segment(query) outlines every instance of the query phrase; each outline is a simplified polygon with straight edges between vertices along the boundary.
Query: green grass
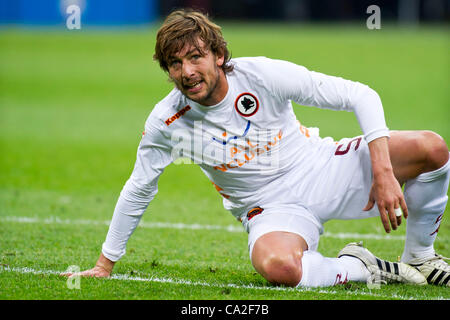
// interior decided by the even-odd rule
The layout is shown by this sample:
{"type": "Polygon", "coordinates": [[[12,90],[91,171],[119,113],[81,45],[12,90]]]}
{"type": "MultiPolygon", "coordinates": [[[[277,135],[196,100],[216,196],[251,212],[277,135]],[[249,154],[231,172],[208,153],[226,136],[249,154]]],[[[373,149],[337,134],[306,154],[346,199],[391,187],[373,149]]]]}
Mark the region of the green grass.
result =
{"type": "MultiPolygon", "coordinates": [[[[127,280],[111,279],[81,279],[80,290],[68,290],[65,278],[58,277],[53,271],[65,271],[69,265],[78,265],[81,269],[93,267],[108,229],[107,224],[83,223],[81,221],[100,222],[110,219],[120,190],[131,172],[144,123],[153,106],[172,89],[167,77],[152,60],[156,29],[145,30],[76,32],[71,31],[3,29],[0,33],[0,232],[0,299],[339,299],[450,299],[449,289],[431,286],[421,288],[405,285],[390,285],[377,290],[369,290],[365,284],[308,290],[276,289],[255,272],[248,258],[246,233],[241,232],[138,227],[128,244],[127,253],[115,267],[115,274],[128,276],[127,280]],[[73,223],[45,222],[52,217],[73,223]],[[19,217],[36,218],[34,222],[22,222],[19,217]],[[137,277],[148,279],[153,277],[154,281],[138,281],[137,277]]],[[[234,57],[260,55],[293,61],[314,70],[366,83],[380,93],[390,129],[433,129],[450,142],[448,79],[449,61],[449,44],[446,29],[437,27],[408,30],[385,25],[381,31],[370,31],[360,26],[256,25],[232,23],[222,26],[234,57]]],[[[238,222],[222,207],[221,198],[199,168],[192,165],[169,166],[160,179],[159,192],[142,219],[144,223],[160,222],[240,227],[238,222]]],[[[296,113],[303,125],[321,127],[321,135],[337,138],[361,134],[353,114],[297,106],[296,113]]],[[[385,234],[377,218],[360,221],[332,221],[325,226],[328,233],[385,234]]],[[[376,254],[385,259],[396,260],[403,247],[403,240],[366,239],[365,244],[376,254]]],[[[439,253],[450,257],[450,223],[446,212],[435,247],[439,253]]],[[[348,241],[360,239],[341,239],[329,236],[321,238],[319,250],[324,256],[334,256],[348,241]]],[[[405,235],[404,224],[392,235],[405,235]]]]}

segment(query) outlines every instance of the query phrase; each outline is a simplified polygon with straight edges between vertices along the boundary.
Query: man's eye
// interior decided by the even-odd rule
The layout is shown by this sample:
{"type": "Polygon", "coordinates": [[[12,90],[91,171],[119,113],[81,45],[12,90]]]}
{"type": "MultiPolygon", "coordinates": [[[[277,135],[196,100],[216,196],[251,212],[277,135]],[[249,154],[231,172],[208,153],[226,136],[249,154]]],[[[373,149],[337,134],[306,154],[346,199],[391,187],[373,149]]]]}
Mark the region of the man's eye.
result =
{"type": "Polygon", "coordinates": [[[169,61],[169,66],[172,67],[177,67],[179,65],[179,61],[171,61],[170,63],[169,61]]]}
{"type": "Polygon", "coordinates": [[[197,60],[202,56],[198,55],[194,55],[191,57],[195,60],[197,60]]]}

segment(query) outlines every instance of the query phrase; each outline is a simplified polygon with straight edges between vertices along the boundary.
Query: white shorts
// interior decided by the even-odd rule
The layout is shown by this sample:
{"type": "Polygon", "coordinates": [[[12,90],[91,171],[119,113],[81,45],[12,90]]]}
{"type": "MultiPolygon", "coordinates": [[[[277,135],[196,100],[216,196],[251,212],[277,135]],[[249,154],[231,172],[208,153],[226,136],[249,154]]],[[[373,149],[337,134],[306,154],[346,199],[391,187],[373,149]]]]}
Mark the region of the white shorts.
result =
{"type": "Polygon", "coordinates": [[[293,169],[272,189],[277,195],[274,200],[253,205],[265,209],[259,214],[248,220],[247,216],[242,221],[245,229],[249,233],[248,246],[250,258],[254,244],[259,237],[269,232],[278,231],[292,232],[304,238],[308,245],[309,250],[317,250],[320,235],[323,231],[323,224],[330,219],[359,219],[373,217],[379,214],[376,206],[370,211],[362,211],[367,203],[372,183],[372,173],[370,155],[368,146],[363,137],[341,139],[337,144],[326,143],[317,162],[317,166],[305,175],[305,171],[293,169]]]}
{"type": "Polygon", "coordinates": [[[300,236],[306,241],[309,250],[317,251],[319,241],[320,229],[318,224],[305,216],[306,212],[300,209],[296,213],[289,210],[284,211],[281,207],[275,208],[265,209],[260,215],[253,217],[250,221],[246,221],[246,229],[247,227],[249,232],[248,241],[248,248],[250,257],[251,259],[254,244],[258,238],[265,234],[275,231],[291,232],[300,236]]]}

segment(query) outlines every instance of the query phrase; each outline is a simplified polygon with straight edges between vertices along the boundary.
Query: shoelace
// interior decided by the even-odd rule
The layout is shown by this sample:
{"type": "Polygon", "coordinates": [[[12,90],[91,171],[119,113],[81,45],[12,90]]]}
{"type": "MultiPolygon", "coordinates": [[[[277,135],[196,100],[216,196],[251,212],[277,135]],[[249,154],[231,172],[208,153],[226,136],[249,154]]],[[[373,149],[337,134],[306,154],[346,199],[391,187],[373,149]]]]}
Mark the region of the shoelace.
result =
{"type": "Polygon", "coordinates": [[[376,285],[386,285],[387,283],[387,281],[382,279],[381,276],[374,273],[372,273],[367,280],[367,284],[376,285]]]}
{"type": "Polygon", "coordinates": [[[450,259],[441,255],[437,255],[436,253],[436,256],[428,260],[427,262],[429,262],[433,265],[442,265],[442,266],[446,272],[450,272],[450,266],[444,261],[449,261],[450,259]],[[443,265],[444,264],[446,265],[443,265]]]}
{"type": "Polygon", "coordinates": [[[443,255],[436,255],[436,257],[439,257],[437,258],[444,260],[448,260],[446,261],[450,260],[450,258],[442,256],[443,255]]]}
{"type": "Polygon", "coordinates": [[[381,277],[381,280],[386,280],[387,282],[394,281],[400,281],[402,278],[398,275],[393,274],[385,271],[379,270],[379,273],[381,277]]]}
{"type": "Polygon", "coordinates": [[[398,275],[385,271],[378,269],[371,271],[371,275],[369,276],[368,283],[375,284],[386,284],[393,281],[396,282],[401,282],[402,278],[400,275],[398,275]]]}

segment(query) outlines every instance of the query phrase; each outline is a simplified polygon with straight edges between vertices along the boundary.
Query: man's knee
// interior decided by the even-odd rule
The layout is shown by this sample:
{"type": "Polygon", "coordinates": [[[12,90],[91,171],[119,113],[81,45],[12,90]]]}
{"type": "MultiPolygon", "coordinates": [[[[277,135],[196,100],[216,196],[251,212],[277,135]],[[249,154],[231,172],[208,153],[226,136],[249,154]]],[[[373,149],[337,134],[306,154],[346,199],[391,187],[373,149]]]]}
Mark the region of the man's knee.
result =
{"type": "Polygon", "coordinates": [[[281,255],[277,253],[270,254],[264,257],[257,268],[255,267],[260,273],[264,278],[270,282],[277,285],[284,285],[293,287],[297,286],[300,281],[302,276],[301,259],[301,251],[297,254],[293,254],[281,255]]]}
{"type": "Polygon", "coordinates": [[[292,287],[297,286],[301,279],[302,275],[301,261],[304,251],[308,249],[306,241],[300,236],[296,234],[288,232],[270,232],[257,239],[253,248],[251,259],[254,267],[265,279],[274,284],[290,286],[292,287]]]}
{"type": "Polygon", "coordinates": [[[446,143],[444,139],[439,135],[432,131],[421,131],[421,145],[425,152],[426,156],[426,162],[424,170],[426,172],[437,170],[443,166],[448,162],[449,158],[449,151],[446,143]]]}

